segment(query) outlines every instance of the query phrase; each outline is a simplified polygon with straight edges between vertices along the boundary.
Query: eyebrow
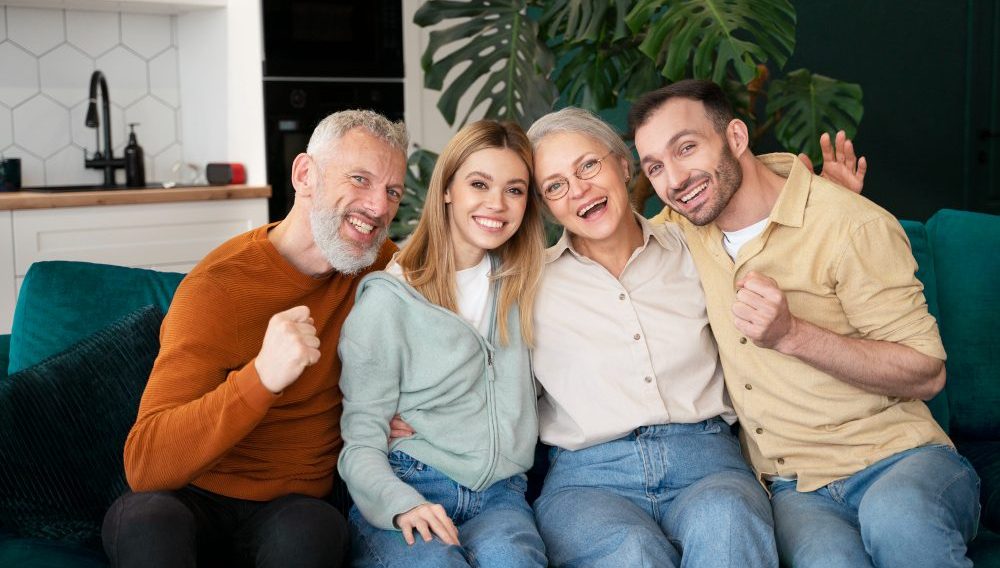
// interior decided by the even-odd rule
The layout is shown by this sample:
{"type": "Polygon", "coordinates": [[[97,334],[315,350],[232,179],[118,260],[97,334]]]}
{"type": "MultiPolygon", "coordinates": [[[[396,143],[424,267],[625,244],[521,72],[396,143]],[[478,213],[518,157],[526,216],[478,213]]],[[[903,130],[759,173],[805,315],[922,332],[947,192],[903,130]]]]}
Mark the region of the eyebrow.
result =
{"type": "MultiPolygon", "coordinates": [[[[486,179],[491,182],[495,181],[490,174],[484,172],[478,171],[473,171],[466,175],[464,179],[468,179],[472,177],[481,177],[486,179]]],[[[507,184],[520,183],[525,185],[529,185],[529,182],[522,178],[512,178],[506,182],[507,184]]]]}
{"type": "Polygon", "coordinates": [[[493,181],[493,177],[487,173],[479,171],[470,171],[465,177],[466,180],[472,177],[481,177],[486,179],[491,182],[493,181]]]}
{"type": "MultiPolygon", "coordinates": [[[[663,146],[664,148],[672,146],[676,141],[684,136],[692,134],[698,134],[697,130],[688,128],[680,131],[671,136],[663,146]]],[[[647,155],[642,157],[640,160],[640,164],[645,164],[655,160],[656,159],[647,155]]]]}

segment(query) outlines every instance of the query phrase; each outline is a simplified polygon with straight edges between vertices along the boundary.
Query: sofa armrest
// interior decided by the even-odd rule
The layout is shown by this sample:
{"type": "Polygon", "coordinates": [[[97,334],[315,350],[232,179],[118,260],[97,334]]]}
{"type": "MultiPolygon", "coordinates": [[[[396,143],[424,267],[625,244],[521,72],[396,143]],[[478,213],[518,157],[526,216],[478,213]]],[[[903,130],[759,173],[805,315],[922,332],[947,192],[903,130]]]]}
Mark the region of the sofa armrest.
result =
{"type": "Polygon", "coordinates": [[[6,378],[8,374],[9,356],[10,342],[11,336],[8,334],[4,335],[0,335],[0,381],[6,378]]]}
{"type": "Polygon", "coordinates": [[[980,501],[982,507],[980,519],[981,524],[995,532],[1000,532],[1000,441],[957,441],[957,447],[959,451],[974,467],[981,480],[980,501]]]}

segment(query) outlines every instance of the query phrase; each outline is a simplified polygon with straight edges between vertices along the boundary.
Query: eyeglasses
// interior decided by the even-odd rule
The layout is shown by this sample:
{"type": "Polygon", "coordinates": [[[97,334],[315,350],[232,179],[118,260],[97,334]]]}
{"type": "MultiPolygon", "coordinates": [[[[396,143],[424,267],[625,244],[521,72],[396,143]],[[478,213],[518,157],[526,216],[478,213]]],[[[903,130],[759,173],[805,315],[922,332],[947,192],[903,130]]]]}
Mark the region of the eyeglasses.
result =
{"type": "MultiPolygon", "coordinates": [[[[602,157],[597,159],[590,158],[586,160],[577,167],[573,174],[574,177],[580,180],[587,180],[595,177],[600,173],[602,166],[602,162],[610,156],[614,151],[610,151],[602,157]]],[[[554,201],[560,199],[569,192],[569,182],[565,177],[553,179],[542,188],[542,194],[547,200],[554,201]]]]}

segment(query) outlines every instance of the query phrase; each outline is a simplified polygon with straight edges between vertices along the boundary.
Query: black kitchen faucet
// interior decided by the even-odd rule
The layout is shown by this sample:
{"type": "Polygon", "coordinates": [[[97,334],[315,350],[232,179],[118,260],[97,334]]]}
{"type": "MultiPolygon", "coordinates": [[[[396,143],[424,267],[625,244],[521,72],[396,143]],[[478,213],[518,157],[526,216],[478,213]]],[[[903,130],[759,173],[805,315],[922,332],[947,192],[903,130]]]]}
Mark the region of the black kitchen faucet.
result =
{"type": "MultiPolygon", "coordinates": [[[[96,129],[99,125],[97,106],[97,86],[100,85],[101,93],[101,103],[103,115],[104,147],[103,155],[100,149],[95,149],[92,159],[87,159],[84,149],[85,167],[91,169],[104,169],[104,186],[109,187],[115,186],[115,169],[126,167],[124,158],[114,158],[111,137],[110,112],[110,100],[107,83],[104,74],[99,70],[95,70],[91,76],[89,92],[89,105],[87,111],[85,123],[87,127],[96,129]]],[[[96,134],[97,148],[100,148],[100,135],[99,130],[96,134]]]]}

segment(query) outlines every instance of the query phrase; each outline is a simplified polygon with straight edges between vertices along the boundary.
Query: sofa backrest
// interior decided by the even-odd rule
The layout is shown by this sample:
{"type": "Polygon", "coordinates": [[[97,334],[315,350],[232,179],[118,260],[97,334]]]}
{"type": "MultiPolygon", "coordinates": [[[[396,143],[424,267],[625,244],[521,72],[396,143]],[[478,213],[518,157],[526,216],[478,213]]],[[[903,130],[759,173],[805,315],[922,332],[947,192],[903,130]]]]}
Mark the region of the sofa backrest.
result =
{"type": "MultiPolygon", "coordinates": [[[[904,229],[910,241],[912,253],[919,266],[916,275],[924,286],[924,293],[928,306],[929,311],[940,321],[940,315],[937,291],[936,266],[924,224],[916,221],[901,220],[900,223],[904,229]]],[[[933,399],[926,403],[939,424],[947,433],[950,429],[950,417],[948,397],[948,390],[944,389],[933,399]]]]}
{"type": "Polygon", "coordinates": [[[939,324],[947,354],[947,389],[952,433],[963,439],[999,439],[1000,434],[1000,336],[992,329],[1000,320],[1000,296],[997,292],[1000,281],[1000,216],[953,210],[940,210],[927,222],[926,231],[933,255],[937,286],[937,300],[940,305],[939,324]]]}
{"type": "Polygon", "coordinates": [[[165,314],[176,289],[185,274],[82,262],[60,261],[46,261],[33,263],[26,275],[19,292],[12,327],[8,370],[10,374],[26,368],[64,350],[78,341],[114,322],[130,312],[147,305],[157,305],[165,314]]]}

